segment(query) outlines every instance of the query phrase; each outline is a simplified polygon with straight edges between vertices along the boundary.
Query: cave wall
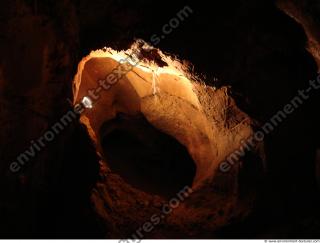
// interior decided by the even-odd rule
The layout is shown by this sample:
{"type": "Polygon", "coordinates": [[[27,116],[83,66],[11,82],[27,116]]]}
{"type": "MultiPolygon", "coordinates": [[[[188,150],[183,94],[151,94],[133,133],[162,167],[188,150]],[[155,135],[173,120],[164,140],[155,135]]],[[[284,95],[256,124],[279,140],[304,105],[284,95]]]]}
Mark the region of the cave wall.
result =
{"type": "Polygon", "coordinates": [[[35,141],[71,107],[72,93],[72,80],[77,59],[78,33],[74,7],[65,0],[45,8],[37,7],[28,1],[1,1],[1,30],[0,47],[2,55],[1,60],[1,89],[0,93],[1,107],[1,122],[3,131],[0,136],[1,146],[1,178],[0,227],[1,237],[57,237],[55,232],[60,232],[61,236],[68,237],[83,228],[85,237],[93,230],[96,234],[97,228],[90,225],[90,212],[89,191],[96,179],[99,167],[98,160],[88,137],[86,129],[75,121],[33,158],[27,161],[19,173],[14,174],[10,170],[10,165],[13,161],[17,161],[17,156],[30,147],[31,141],[35,141]]]}

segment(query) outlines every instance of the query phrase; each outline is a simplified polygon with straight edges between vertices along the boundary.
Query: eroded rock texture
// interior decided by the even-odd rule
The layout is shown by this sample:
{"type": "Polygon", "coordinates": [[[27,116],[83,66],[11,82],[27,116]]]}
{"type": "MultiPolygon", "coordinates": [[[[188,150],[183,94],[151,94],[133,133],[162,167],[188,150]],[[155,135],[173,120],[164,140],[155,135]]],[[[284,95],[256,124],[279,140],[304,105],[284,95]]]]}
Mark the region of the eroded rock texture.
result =
{"type": "MultiPolygon", "coordinates": [[[[93,52],[81,61],[75,80],[75,101],[80,103],[84,96],[95,100],[93,106],[80,116],[91,133],[99,154],[103,155],[101,163],[111,172],[104,174],[105,180],[100,182],[94,197],[100,215],[116,229],[123,229],[123,221],[127,219],[127,224],[125,234],[134,233],[136,229],[161,209],[164,204],[188,186],[194,191],[181,206],[166,217],[165,228],[161,227],[148,235],[150,237],[164,236],[179,237],[186,233],[185,237],[200,236],[200,232],[213,231],[220,227],[233,217],[238,217],[240,213],[247,214],[251,207],[246,200],[253,200],[252,195],[242,195],[239,189],[239,170],[244,171],[243,164],[250,163],[251,171],[247,176],[246,180],[254,185],[258,176],[263,174],[262,151],[258,152],[260,144],[254,145],[250,152],[256,156],[252,161],[245,156],[237,158],[228,173],[220,171],[220,164],[235,150],[242,146],[240,142],[253,135],[254,121],[238,108],[225,87],[217,88],[208,86],[196,80],[191,72],[185,71],[189,68],[171,57],[165,55],[160,51],[149,46],[139,47],[139,41],[130,48],[136,52],[144,53],[146,48],[160,59],[163,65],[159,66],[146,57],[142,57],[138,64],[134,66],[130,72],[107,89],[92,96],[87,91],[96,89],[98,80],[106,76],[118,67],[120,58],[125,58],[130,51],[118,52],[111,49],[100,50],[93,52]],[[110,200],[105,200],[101,195],[108,193],[110,200]],[[140,219],[134,212],[143,210],[140,219]],[[198,223],[200,228],[194,229],[189,227],[198,223]],[[203,220],[209,216],[216,219],[211,221],[203,220]],[[102,205],[110,204],[111,212],[102,205]],[[112,189],[108,186],[112,180],[115,184],[112,189]],[[144,214],[146,207],[153,213],[144,214]],[[121,206],[122,202],[131,205],[130,207],[121,206]],[[218,217],[218,212],[226,212],[218,217]]],[[[124,232],[110,232],[112,237],[122,237],[124,232]]],[[[252,192],[253,186],[248,186],[247,190],[252,192]]]]}

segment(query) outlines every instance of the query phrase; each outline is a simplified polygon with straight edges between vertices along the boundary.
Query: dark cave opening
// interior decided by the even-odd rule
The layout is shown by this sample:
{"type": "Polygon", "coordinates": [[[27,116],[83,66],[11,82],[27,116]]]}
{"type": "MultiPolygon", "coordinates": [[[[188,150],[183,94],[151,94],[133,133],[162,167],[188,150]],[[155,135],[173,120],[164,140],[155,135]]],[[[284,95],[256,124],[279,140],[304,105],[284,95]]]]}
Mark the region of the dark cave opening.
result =
{"type": "Polygon", "coordinates": [[[196,165],[185,147],[172,137],[156,129],[143,117],[129,117],[121,115],[116,118],[105,123],[100,130],[100,139],[105,159],[113,172],[118,174],[128,183],[134,187],[145,192],[158,195],[166,198],[177,194],[180,190],[186,186],[191,186],[196,172],[196,165]]]}

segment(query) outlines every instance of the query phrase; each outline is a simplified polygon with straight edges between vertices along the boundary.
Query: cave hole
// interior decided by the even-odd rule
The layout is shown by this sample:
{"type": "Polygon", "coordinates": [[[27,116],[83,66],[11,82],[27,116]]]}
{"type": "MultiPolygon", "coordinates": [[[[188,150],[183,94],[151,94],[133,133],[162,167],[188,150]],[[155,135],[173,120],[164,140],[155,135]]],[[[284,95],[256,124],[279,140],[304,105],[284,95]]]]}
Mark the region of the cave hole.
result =
{"type": "Polygon", "coordinates": [[[131,117],[124,114],[118,114],[117,117],[104,123],[100,130],[100,140],[104,156],[108,164],[113,172],[119,175],[129,184],[138,189],[148,193],[162,196],[167,198],[176,195],[180,190],[186,186],[191,186],[196,172],[196,165],[185,147],[174,138],[160,131],[154,127],[142,116],[131,117]]]}

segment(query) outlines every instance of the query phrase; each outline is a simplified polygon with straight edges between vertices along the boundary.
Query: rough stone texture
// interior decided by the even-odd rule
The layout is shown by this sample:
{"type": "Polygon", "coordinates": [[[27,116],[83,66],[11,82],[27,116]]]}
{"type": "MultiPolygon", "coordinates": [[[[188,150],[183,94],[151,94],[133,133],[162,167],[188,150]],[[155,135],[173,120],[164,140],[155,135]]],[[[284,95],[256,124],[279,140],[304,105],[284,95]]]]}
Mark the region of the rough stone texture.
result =
{"type": "MultiPolygon", "coordinates": [[[[155,230],[147,237],[155,237],[160,234],[164,237],[204,237],[205,232],[211,232],[222,226],[232,218],[236,220],[247,214],[252,206],[252,202],[248,203],[248,197],[253,201],[254,190],[250,191],[250,185],[246,188],[252,195],[242,195],[237,182],[242,169],[241,164],[249,162],[245,156],[235,161],[233,167],[230,172],[224,174],[219,169],[219,164],[225,160],[232,152],[240,147],[240,141],[250,137],[253,133],[253,121],[237,107],[234,101],[229,95],[227,87],[214,88],[192,79],[193,73],[183,73],[189,68],[178,61],[165,55],[160,51],[155,49],[152,55],[158,55],[164,66],[159,67],[146,58],[142,57],[140,62],[128,73],[108,90],[99,93],[100,98],[94,101],[93,109],[89,109],[83,113],[86,126],[94,133],[92,137],[97,146],[98,153],[103,154],[101,143],[102,138],[100,133],[102,125],[115,118],[118,113],[134,116],[141,114],[151,125],[174,138],[187,148],[196,165],[196,174],[192,184],[193,194],[187,198],[185,204],[168,216],[165,226],[155,230]],[[202,226],[192,229],[188,227],[198,224],[202,226]],[[212,215],[212,220],[207,220],[208,215],[212,215]],[[217,217],[219,211],[226,212],[217,217]]],[[[97,204],[98,212],[108,223],[114,225],[114,229],[121,228],[124,218],[128,217],[129,222],[125,233],[134,233],[137,228],[137,222],[141,225],[151,216],[159,211],[153,204],[165,203],[166,199],[155,200],[156,196],[139,192],[124,180],[120,178],[111,171],[100,184],[94,196],[94,200],[97,204]],[[133,207],[135,212],[143,209],[142,218],[137,214],[132,212],[133,207]],[[104,209],[101,205],[101,200],[110,207],[104,209]],[[121,206],[121,202],[131,207],[121,206]],[[107,188],[111,184],[115,189],[107,188]],[[144,200],[148,202],[145,206],[144,200]]],[[[126,57],[125,53],[132,51],[118,52],[110,49],[94,51],[80,63],[75,82],[75,101],[79,103],[86,94],[89,98],[87,91],[97,87],[97,81],[112,72],[119,64],[116,60],[126,57]]],[[[256,183],[259,174],[263,176],[262,158],[256,146],[249,152],[257,155],[251,165],[252,173],[257,178],[252,178],[252,183],[256,183]]],[[[109,161],[105,158],[102,163],[109,167],[109,161]]],[[[245,179],[248,183],[251,179],[248,174],[245,179]]],[[[163,184],[168,179],[163,174],[163,184]]],[[[115,237],[123,237],[118,232],[115,237]]],[[[181,171],[185,170],[182,162],[181,171]]],[[[136,43],[131,47],[134,51],[136,43]]],[[[143,50],[137,50],[143,54],[143,50]]],[[[177,192],[183,189],[184,185],[177,192]]]]}

